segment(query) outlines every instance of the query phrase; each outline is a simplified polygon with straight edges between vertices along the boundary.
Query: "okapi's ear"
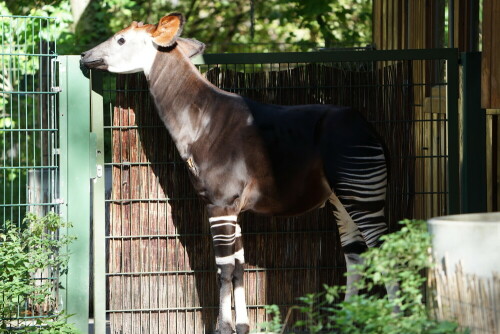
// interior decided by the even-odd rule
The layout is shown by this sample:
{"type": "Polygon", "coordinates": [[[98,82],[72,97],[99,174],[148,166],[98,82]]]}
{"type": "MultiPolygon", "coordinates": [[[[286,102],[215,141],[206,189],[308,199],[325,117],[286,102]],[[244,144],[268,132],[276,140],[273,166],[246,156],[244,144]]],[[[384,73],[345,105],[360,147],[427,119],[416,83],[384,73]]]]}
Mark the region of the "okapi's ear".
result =
{"type": "Polygon", "coordinates": [[[172,13],[163,17],[159,22],[156,29],[152,34],[153,40],[154,43],[162,47],[169,47],[173,45],[176,41],[179,35],[181,34],[184,23],[184,19],[181,13],[172,13]]]}
{"type": "Polygon", "coordinates": [[[190,58],[203,53],[203,52],[205,48],[205,44],[194,39],[182,38],[179,37],[177,40],[178,46],[181,47],[184,52],[184,54],[190,58]]]}

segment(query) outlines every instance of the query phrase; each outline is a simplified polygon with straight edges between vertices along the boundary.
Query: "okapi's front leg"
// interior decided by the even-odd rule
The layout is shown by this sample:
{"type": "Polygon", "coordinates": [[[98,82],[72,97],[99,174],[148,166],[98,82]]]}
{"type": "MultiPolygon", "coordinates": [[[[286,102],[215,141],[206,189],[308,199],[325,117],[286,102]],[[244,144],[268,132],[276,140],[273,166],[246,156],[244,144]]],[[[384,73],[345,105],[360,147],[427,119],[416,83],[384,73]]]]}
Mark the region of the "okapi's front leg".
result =
{"type": "Polygon", "coordinates": [[[213,241],[216,264],[218,269],[218,276],[220,292],[219,327],[220,334],[228,334],[233,333],[232,321],[231,300],[232,290],[234,286],[235,307],[236,317],[236,332],[239,334],[245,334],[249,332],[248,318],[247,314],[244,288],[243,275],[244,253],[240,226],[237,223],[237,215],[229,215],[227,216],[214,216],[209,218],[210,225],[213,241]]]}

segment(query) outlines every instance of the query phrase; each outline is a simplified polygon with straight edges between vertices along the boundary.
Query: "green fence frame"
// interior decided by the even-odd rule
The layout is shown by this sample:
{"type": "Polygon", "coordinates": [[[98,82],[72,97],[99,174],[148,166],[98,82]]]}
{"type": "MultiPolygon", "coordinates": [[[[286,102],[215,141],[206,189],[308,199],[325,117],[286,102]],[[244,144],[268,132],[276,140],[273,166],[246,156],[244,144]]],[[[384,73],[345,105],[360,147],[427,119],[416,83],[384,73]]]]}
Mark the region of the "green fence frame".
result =
{"type": "Polygon", "coordinates": [[[60,144],[61,161],[60,166],[61,179],[60,188],[62,201],[61,210],[63,218],[73,224],[73,228],[63,232],[78,236],[69,248],[70,258],[67,275],[62,279],[66,288],[63,297],[66,313],[72,315],[69,319],[81,333],[88,333],[89,327],[90,280],[94,280],[94,295],[95,333],[105,333],[105,284],[105,247],[99,243],[104,239],[105,230],[104,193],[104,171],[102,167],[104,160],[102,96],[99,92],[102,85],[99,72],[93,72],[91,78],[80,69],[80,56],[62,56],[58,58],[59,64],[60,93],[59,98],[60,144]],[[90,279],[91,253],[91,230],[93,226],[92,248],[97,256],[93,256],[93,277],[90,279]],[[91,80],[93,89],[89,90],[91,80]]]}
{"type": "Polygon", "coordinates": [[[481,52],[461,53],[462,75],[462,132],[463,154],[461,177],[461,213],[487,212],[486,179],[486,111],[481,108],[481,52]]]}
{"type": "MultiPolygon", "coordinates": [[[[92,134],[96,140],[96,173],[93,184],[93,246],[94,254],[106,254],[105,231],[106,227],[105,212],[105,182],[104,159],[104,144],[103,111],[102,76],[100,72],[93,71],[91,75],[92,90],[91,95],[91,126],[92,134]]],[[[105,256],[94,256],[93,263],[93,274],[94,286],[93,295],[94,333],[106,333],[106,297],[106,260],[105,256]]]]}
{"type": "Polygon", "coordinates": [[[89,274],[90,262],[90,188],[91,170],[95,170],[95,150],[91,152],[90,119],[89,115],[90,105],[90,85],[89,80],[81,71],[79,65],[80,56],[64,56],[58,58],[59,66],[60,91],[59,98],[60,148],[60,190],[62,202],[61,209],[63,219],[72,223],[73,227],[66,231],[62,231],[78,237],[69,247],[70,260],[68,266],[68,273],[62,280],[66,291],[62,297],[66,312],[71,317],[67,320],[74,324],[80,332],[87,333],[89,324],[89,274]]]}

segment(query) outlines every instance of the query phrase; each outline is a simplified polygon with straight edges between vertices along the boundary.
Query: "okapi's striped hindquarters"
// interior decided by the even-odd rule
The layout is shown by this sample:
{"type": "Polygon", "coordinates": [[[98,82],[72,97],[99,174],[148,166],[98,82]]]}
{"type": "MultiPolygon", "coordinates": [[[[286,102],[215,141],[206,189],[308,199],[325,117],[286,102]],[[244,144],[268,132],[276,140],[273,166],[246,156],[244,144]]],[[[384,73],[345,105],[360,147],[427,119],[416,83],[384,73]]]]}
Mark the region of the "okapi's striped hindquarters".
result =
{"type": "Polygon", "coordinates": [[[343,248],[347,250],[360,243],[372,248],[379,245],[379,237],[387,231],[387,226],[384,215],[384,211],[387,181],[387,168],[383,148],[379,146],[359,146],[355,154],[343,156],[339,161],[338,171],[333,185],[334,193],[329,201],[335,206],[336,217],[339,221],[340,235],[343,248]],[[354,220],[356,228],[352,232],[344,231],[344,225],[352,224],[354,220]]]}
{"type": "MultiPolygon", "coordinates": [[[[349,108],[325,105],[280,106],[260,103],[220,90],[205,79],[191,62],[190,57],[202,53],[204,46],[201,42],[179,37],[184,21],[180,14],[174,13],[162,18],[157,25],[134,23],[95,48],[82,54],[82,62],[86,67],[120,73],[144,71],[160,117],[168,130],[181,156],[188,166],[195,190],[206,201],[220,286],[219,330],[221,334],[233,333],[232,309],[232,294],[234,298],[237,334],[248,333],[249,329],[243,284],[244,254],[240,228],[236,219],[241,212],[248,211],[270,215],[296,215],[321,207],[329,200],[334,206],[348,270],[360,260],[360,253],[367,247],[377,246],[381,236],[387,229],[384,217],[385,196],[387,181],[386,158],[382,144],[370,124],[359,114],[349,108]]],[[[358,278],[348,274],[348,291],[346,298],[356,292],[352,282],[358,278]]]]}
{"type": "MultiPolygon", "coordinates": [[[[387,169],[385,156],[383,148],[379,146],[360,146],[356,155],[344,155],[341,161],[345,162],[345,166],[339,168],[333,185],[334,189],[329,201],[334,205],[334,213],[337,220],[341,242],[345,257],[348,272],[352,270],[352,266],[361,263],[360,254],[368,247],[377,247],[380,243],[380,237],[387,232],[387,226],[384,214],[387,183],[387,169]]],[[[360,278],[355,275],[348,275],[346,299],[357,292],[354,283],[360,278]]]]}

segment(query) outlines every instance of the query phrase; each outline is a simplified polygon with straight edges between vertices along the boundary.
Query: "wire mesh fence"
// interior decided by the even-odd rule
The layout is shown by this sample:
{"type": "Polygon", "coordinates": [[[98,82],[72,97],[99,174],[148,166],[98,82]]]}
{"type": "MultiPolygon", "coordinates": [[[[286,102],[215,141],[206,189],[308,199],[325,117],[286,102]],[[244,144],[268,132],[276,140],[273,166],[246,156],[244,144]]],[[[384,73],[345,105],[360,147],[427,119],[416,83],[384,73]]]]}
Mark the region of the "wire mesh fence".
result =
{"type": "MultiPolygon", "coordinates": [[[[55,98],[57,94],[51,90],[53,78],[51,64],[56,55],[56,44],[52,32],[57,23],[53,18],[42,17],[0,16],[0,145],[1,149],[0,162],[0,233],[6,233],[7,221],[21,230],[26,228],[23,223],[26,213],[32,213],[42,217],[50,211],[58,212],[58,157],[57,153],[58,141],[58,125],[55,98]]],[[[3,305],[17,305],[15,309],[7,308],[0,309],[0,317],[4,325],[18,327],[28,323],[34,323],[36,319],[47,317],[59,308],[56,287],[53,297],[40,304],[33,303],[32,296],[18,296],[16,300],[5,300],[5,294],[1,295],[3,305]]],[[[57,274],[49,269],[39,271],[31,275],[25,284],[40,286],[48,281],[57,282],[57,274]]],[[[6,278],[7,273],[1,277],[6,278]]]]}
{"type": "MultiPolygon", "coordinates": [[[[107,316],[110,321],[112,333],[215,333],[218,308],[216,272],[211,246],[211,238],[203,205],[192,189],[187,172],[167,132],[155,111],[142,75],[108,76],[104,80],[106,164],[112,179],[106,202],[108,218],[106,237],[107,257],[107,316]]],[[[351,106],[364,114],[375,126],[386,142],[390,155],[390,184],[388,192],[387,217],[391,230],[397,229],[397,221],[405,217],[424,218],[445,214],[450,208],[449,166],[450,162],[448,135],[446,55],[420,59],[415,55],[381,61],[380,53],[374,58],[351,51],[337,60],[339,52],[308,54],[305,61],[292,56],[247,55],[222,57],[208,55],[199,67],[206,78],[218,87],[267,103],[286,104],[326,103],[351,106]]],[[[251,327],[268,320],[263,306],[276,303],[284,314],[305,293],[321,291],[323,285],[343,284],[345,267],[332,210],[325,208],[297,218],[267,218],[245,213],[241,219],[246,256],[245,285],[251,327]]],[[[290,323],[299,318],[299,314],[292,314],[290,323]]]]}
{"type": "Polygon", "coordinates": [[[56,57],[55,43],[49,33],[51,27],[57,23],[51,18],[15,17],[0,17],[1,36],[0,71],[0,144],[2,148],[0,171],[0,178],[2,193],[0,216],[1,221],[9,220],[20,223],[28,210],[42,214],[55,207],[57,184],[56,180],[57,170],[57,117],[55,101],[55,92],[51,91],[51,60],[56,57]]]}

